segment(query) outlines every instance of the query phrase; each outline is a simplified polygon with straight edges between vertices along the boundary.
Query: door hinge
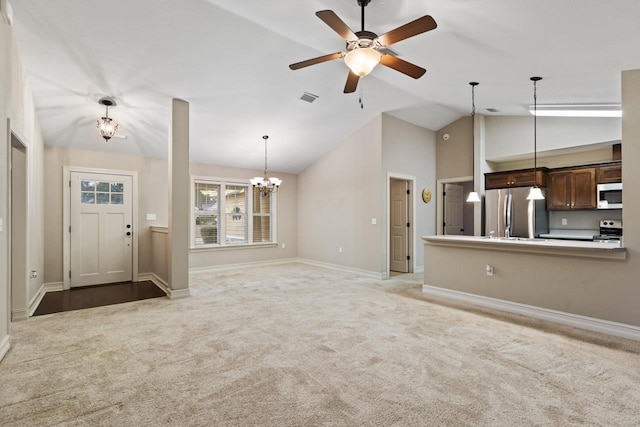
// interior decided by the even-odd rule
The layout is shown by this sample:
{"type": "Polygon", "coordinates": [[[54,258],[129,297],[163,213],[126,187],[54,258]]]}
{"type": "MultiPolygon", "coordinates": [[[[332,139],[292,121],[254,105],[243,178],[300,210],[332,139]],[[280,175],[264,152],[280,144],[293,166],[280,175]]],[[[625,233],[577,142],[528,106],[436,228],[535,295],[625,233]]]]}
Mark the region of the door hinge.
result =
{"type": "Polygon", "coordinates": [[[446,192],[443,192],[443,197],[447,196],[446,195],[446,192]]]}
{"type": "Polygon", "coordinates": [[[71,269],[69,272],[69,278],[71,278],[71,269]]]}
{"type": "Polygon", "coordinates": [[[407,261],[410,261],[411,258],[410,255],[407,255],[407,261]]]}
{"type": "Polygon", "coordinates": [[[71,226],[69,226],[69,233],[71,233],[71,226]]]}
{"type": "Polygon", "coordinates": [[[410,189],[407,189],[406,192],[407,195],[410,195],[410,189]]]}
{"type": "Polygon", "coordinates": [[[443,227],[446,226],[446,222],[443,222],[443,227]]]}
{"type": "Polygon", "coordinates": [[[410,224],[411,223],[407,222],[407,228],[410,228],[410,224]]]}
{"type": "Polygon", "coordinates": [[[71,180],[69,180],[69,187],[71,187],[71,180]]]}

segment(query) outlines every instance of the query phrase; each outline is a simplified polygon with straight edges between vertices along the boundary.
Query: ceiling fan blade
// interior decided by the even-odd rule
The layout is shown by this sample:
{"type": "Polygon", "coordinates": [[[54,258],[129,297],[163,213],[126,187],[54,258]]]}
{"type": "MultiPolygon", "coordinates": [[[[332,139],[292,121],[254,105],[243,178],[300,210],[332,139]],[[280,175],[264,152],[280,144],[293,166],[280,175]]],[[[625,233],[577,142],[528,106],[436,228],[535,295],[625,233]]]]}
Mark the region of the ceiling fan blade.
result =
{"type": "Polygon", "coordinates": [[[352,30],[331,10],[324,10],[316,12],[317,16],[337,33],[346,41],[353,41],[359,39],[352,30]]]}
{"type": "Polygon", "coordinates": [[[290,70],[295,70],[309,66],[328,61],[341,58],[343,55],[342,51],[334,53],[303,61],[289,65],[290,70]]]}
{"type": "Polygon", "coordinates": [[[380,64],[384,65],[398,71],[415,79],[417,79],[426,73],[426,69],[413,64],[391,55],[383,55],[380,60],[380,64]]]}
{"type": "Polygon", "coordinates": [[[349,71],[349,75],[348,75],[344,90],[344,93],[354,93],[357,88],[357,87],[360,77],[356,74],[351,71],[349,71]]]}
{"type": "Polygon", "coordinates": [[[430,15],[426,15],[399,27],[384,34],[378,37],[378,41],[384,46],[388,46],[395,43],[422,33],[435,29],[437,25],[434,19],[430,15]]]}

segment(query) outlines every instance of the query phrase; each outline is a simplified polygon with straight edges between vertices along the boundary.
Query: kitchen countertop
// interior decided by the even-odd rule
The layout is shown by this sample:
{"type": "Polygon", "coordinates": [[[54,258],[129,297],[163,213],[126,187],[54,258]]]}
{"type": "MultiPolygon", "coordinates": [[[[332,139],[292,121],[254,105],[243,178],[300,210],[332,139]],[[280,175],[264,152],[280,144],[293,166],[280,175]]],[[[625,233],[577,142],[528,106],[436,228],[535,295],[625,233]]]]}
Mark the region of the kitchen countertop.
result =
{"type": "Polygon", "coordinates": [[[547,239],[558,239],[581,240],[592,240],[594,235],[600,234],[599,230],[572,229],[550,229],[548,233],[540,234],[540,238],[547,239]]]}
{"type": "Polygon", "coordinates": [[[497,250],[571,256],[616,259],[626,259],[626,248],[622,247],[620,242],[596,242],[583,240],[537,239],[518,238],[491,238],[484,236],[438,235],[440,236],[427,236],[421,237],[426,244],[430,244],[474,248],[488,250],[497,250]]]}

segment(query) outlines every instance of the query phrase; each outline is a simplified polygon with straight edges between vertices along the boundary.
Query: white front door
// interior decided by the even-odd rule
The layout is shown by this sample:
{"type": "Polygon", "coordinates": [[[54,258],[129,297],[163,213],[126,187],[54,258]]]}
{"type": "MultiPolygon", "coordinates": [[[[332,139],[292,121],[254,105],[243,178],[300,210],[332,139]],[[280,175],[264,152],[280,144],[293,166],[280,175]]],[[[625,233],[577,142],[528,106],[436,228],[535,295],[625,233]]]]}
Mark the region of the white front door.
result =
{"type": "Polygon", "coordinates": [[[70,204],[70,243],[71,247],[70,268],[71,287],[128,281],[132,280],[133,243],[132,202],[132,177],[128,175],[116,175],[96,173],[71,172],[70,204]]]}
{"type": "Polygon", "coordinates": [[[458,184],[445,184],[444,205],[444,235],[463,235],[463,186],[458,184]]]}
{"type": "Polygon", "coordinates": [[[408,197],[407,193],[409,182],[404,180],[391,179],[390,221],[391,227],[390,234],[391,238],[390,251],[390,271],[406,273],[409,271],[408,248],[408,228],[409,224],[407,202],[408,197]]]}

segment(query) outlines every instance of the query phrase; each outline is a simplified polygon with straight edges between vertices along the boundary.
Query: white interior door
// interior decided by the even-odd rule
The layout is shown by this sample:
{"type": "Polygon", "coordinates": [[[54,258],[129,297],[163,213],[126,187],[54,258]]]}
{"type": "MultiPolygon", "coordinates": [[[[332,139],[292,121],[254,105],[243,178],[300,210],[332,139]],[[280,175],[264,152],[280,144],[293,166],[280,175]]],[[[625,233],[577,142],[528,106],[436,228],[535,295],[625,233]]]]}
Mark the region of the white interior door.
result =
{"type": "Polygon", "coordinates": [[[71,172],[70,204],[70,283],[72,287],[127,281],[132,281],[133,242],[132,205],[132,177],[127,175],[115,175],[95,173],[71,172]]]}
{"type": "Polygon", "coordinates": [[[408,197],[407,193],[409,182],[404,180],[399,180],[391,179],[391,186],[390,219],[390,270],[393,271],[406,273],[409,271],[408,248],[408,226],[409,222],[408,211],[408,197]]]}
{"type": "Polygon", "coordinates": [[[445,193],[444,198],[444,235],[463,235],[463,186],[458,184],[450,184],[446,183],[444,190],[445,193]]]}

